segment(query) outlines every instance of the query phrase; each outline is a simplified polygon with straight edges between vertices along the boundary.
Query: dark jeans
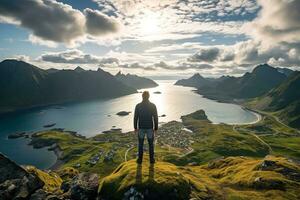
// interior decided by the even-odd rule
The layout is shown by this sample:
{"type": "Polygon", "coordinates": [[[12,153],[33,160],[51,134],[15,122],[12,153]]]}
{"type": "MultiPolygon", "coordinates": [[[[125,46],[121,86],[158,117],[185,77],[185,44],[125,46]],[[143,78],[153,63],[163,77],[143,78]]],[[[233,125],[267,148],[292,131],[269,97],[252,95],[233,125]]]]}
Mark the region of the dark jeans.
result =
{"type": "Polygon", "coordinates": [[[149,146],[149,154],[150,162],[153,161],[154,161],[154,143],[153,145],[154,139],[154,133],[153,129],[139,129],[138,136],[138,159],[141,160],[142,160],[143,156],[143,152],[144,138],[146,134],[149,146]]]}

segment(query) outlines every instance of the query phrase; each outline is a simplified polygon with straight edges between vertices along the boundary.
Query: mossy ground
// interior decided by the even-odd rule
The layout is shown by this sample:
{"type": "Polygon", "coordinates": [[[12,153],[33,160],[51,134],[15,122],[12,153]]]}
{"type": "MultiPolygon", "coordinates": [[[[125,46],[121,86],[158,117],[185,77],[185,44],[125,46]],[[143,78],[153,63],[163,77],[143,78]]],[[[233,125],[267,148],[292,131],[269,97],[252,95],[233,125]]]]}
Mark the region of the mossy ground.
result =
{"type": "Polygon", "coordinates": [[[42,180],[45,184],[43,188],[46,192],[53,193],[62,193],[62,191],[60,189],[61,183],[62,185],[63,180],[57,173],[52,171],[48,172],[43,171],[36,168],[32,166],[26,166],[25,170],[32,174],[34,174],[42,180]]]}
{"type": "Polygon", "coordinates": [[[158,162],[153,166],[149,165],[147,160],[144,160],[143,164],[138,166],[134,160],[123,163],[110,175],[102,179],[99,190],[100,197],[106,199],[122,199],[124,195],[131,187],[145,195],[146,199],[158,197],[162,199],[189,199],[193,198],[200,199],[250,199],[254,197],[257,199],[298,199],[300,196],[299,192],[300,180],[296,181],[290,178],[288,175],[284,174],[282,169],[289,170],[294,170],[293,173],[300,173],[300,166],[282,157],[268,156],[265,160],[273,161],[277,164],[271,169],[261,169],[260,167],[265,159],[256,159],[245,157],[230,157],[213,161],[205,165],[179,167],[166,162],[158,162]]]}

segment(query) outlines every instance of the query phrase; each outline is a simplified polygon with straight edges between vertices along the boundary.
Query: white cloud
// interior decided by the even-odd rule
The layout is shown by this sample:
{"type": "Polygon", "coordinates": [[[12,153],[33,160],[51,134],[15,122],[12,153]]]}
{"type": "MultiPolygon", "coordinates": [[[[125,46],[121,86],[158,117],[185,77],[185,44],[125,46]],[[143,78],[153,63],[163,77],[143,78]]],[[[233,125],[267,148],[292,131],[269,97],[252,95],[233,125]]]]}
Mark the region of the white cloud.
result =
{"type": "Polygon", "coordinates": [[[293,43],[294,42],[300,42],[300,11],[300,0],[258,0],[258,2],[262,7],[262,8],[258,16],[254,21],[249,23],[245,25],[246,33],[250,33],[255,39],[272,44],[276,43],[285,42],[293,43]]]}
{"type": "Polygon", "coordinates": [[[68,50],[61,52],[49,52],[41,55],[38,59],[38,60],[47,62],[56,63],[78,64],[96,64],[112,62],[117,62],[119,61],[108,58],[104,58],[97,56],[83,53],[83,52],[77,49],[70,49],[72,50],[68,50]]]}
{"type": "MultiPolygon", "coordinates": [[[[81,40],[88,35],[96,36],[109,34],[110,33],[114,33],[118,31],[118,22],[114,19],[103,14],[96,10],[86,9],[83,14],[81,11],[77,10],[66,4],[52,0],[38,0],[22,1],[22,3],[18,0],[1,0],[0,9],[1,22],[17,24],[31,31],[31,41],[41,44],[49,44],[49,42],[62,43],[72,45],[77,40],[81,40]]],[[[51,44],[50,46],[55,46],[51,44]]]]}

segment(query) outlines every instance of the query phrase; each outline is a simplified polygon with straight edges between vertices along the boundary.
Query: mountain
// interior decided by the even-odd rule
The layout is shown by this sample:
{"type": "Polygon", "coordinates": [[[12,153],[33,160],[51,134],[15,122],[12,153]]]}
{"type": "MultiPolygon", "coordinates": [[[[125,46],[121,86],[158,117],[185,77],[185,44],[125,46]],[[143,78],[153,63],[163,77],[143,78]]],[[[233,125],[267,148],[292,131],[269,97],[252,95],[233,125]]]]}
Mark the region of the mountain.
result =
{"type": "Polygon", "coordinates": [[[284,122],[288,124],[293,127],[300,128],[300,94],[299,90],[300,86],[300,72],[295,72],[291,75],[283,82],[277,87],[268,92],[267,94],[261,97],[256,98],[252,103],[255,108],[273,112],[276,112],[277,116],[284,122]]]}
{"type": "Polygon", "coordinates": [[[223,76],[217,79],[211,79],[205,78],[198,74],[193,75],[191,78],[177,81],[176,84],[179,85],[197,87],[199,93],[208,97],[215,99],[220,99],[224,100],[249,98],[257,97],[262,95],[266,93],[273,88],[276,87],[284,81],[287,77],[286,73],[279,72],[277,68],[272,67],[267,64],[262,64],[255,67],[253,71],[245,73],[242,77],[223,76]]]}
{"type": "Polygon", "coordinates": [[[0,63],[0,93],[1,97],[0,102],[0,112],[5,112],[32,107],[59,103],[92,99],[101,98],[111,98],[133,93],[136,93],[135,89],[124,84],[119,81],[112,75],[100,69],[100,68],[96,71],[88,71],[78,67],[74,70],[53,70],[47,71],[22,61],[12,60],[5,60],[0,63]]]}
{"type": "Polygon", "coordinates": [[[179,80],[175,83],[175,85],[179,85],[183,86],[194,87],[199,88],[199,87],[207,85],[211,83],[212,81],[205,78],[198,73],[195,74],[191,77],[187,79],[183,79],[179,80]]]}
{"type": "Polygon", "coordinates": [[[125,75],[126,74],[122,74],[120,71],[115,75],[116,79],[129,86],[136,89],[149,88],[155,87],[159,85],[158,84],[152,80],[147,78],[142,77],[135,75],[129,74],[129,73],[125,75]]]}
{"type": "Polygon", "coordinates": [[[238,86],[236,93],[232,93],[232,96],[236,98],[250,98],[260,96],[264,94],[284,81],[287,77],[287,76],[282,73],[278,72],[278,70],[277,69],[272,67],[267,64],[262,64],[264,65],[259,65],[250,73],[248,72],[237,81],[238,86]]]}

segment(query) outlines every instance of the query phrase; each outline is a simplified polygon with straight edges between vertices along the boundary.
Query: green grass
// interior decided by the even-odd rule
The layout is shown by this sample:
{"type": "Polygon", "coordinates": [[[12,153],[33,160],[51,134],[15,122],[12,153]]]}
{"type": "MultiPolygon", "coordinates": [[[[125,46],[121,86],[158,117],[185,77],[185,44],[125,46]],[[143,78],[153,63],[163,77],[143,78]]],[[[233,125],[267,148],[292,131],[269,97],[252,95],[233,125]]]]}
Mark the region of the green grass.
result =
{"type": "Polygon", "coordinates": [[[260,167],[264,159],[256,159],[245,157],[230,157],[213,161],[205,165],[189,167],[191,166],[179,167],[166,162],[158,162],[152,167],[148,164],[148,160],[144,160],[143,164],[139,166],[132,160],[122,164],[110,175],[101,180],[99,191],[100,198],[111,199],[122,199],[127,191],[132,187],[137,191],[143,194],[148,194],[147,198],[154,199],[159,196],[162,199],[189,199],[193,198],[200,199],[250,199],[254,197],[259,200],[266,199],[295,199],[299,198],[298,188],[300,183],[294,180],[284,173],[286,171],[292,171],[295,173],[300,173],[300,166],[281,157],[268,156],[266,159],[275,163],[273,167],[261,170],[260,167]]]}

